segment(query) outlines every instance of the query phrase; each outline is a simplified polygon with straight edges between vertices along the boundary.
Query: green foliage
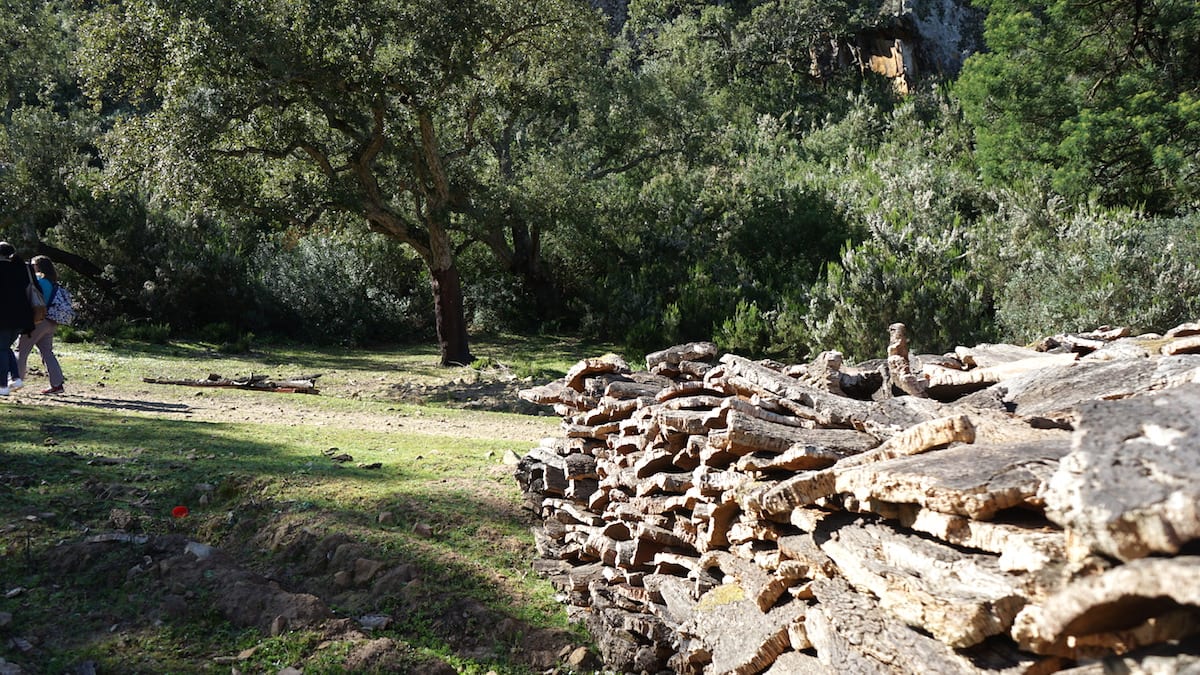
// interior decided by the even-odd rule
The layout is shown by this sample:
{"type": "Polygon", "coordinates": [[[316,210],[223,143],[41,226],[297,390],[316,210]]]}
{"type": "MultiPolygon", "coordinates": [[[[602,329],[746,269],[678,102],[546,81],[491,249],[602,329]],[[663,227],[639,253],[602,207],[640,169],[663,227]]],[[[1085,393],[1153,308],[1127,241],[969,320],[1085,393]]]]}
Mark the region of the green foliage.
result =
{"type": "Polygon", "coordinates": [[[82,325],[93,326],[98,334],[121,337],[129,326],[163,325],[180,334],[201,334],[215,344],[244,349],[247,334],[287,336],[324,343],[359,343],[377,341],[404,341],[429,337],[431,306],[427,277],[420,262],[395,243],[380,237],[317,232],[304,236],[256,234],[253,224],[228,215],[150,211],[129,197],[93,203],[89,210],[77,209],[48,233],[58,245],[88,259],[104,262],[103,281],[110,285],[105,289],[68,275],[65,281],[78,301],[82,325]],[[225,327],[221,336],[205,336],[215,326],[225,327]]]}
{"type": "Polygon", "coordinates": [[[0,14],[0,35],[4,36],[6,47],[0,55],[0,72],[6,112],[25,104],[32,104],[54,89],[56,85],[70,82],[72,78],[69,57],[73,45],[69,31],[70,13],[62,3],[39,0],[9,0],[0,14]]]}
{"type": "Polygon", "coordinates": [[[1050,185],[1078,203],[1091,198],[1105,204],[1145,207],[1156,213],[1196,207],[1200,199],[1194,178],[1200,153],[1200,72],[1193,65],[1200,42],[1200,6],[1190,0],[1157,0],[1133,3],[1117,0],[1082,3],[1071,0],[985,0],[980,3],[987,8],[986,38],[990,51],[969,57],[956,88],[968,117],[976,129],[979,162],[986,176],[998,182],[1028,181],[1050,185]]]}
{"type": "Polygon", "coordinates": [[[399,245],[383,237],[364,237],[335,233],[316,233],[297,239],[281,236],[262,242],[250,256],[246,273],[257,290],[250,321],[242,320],[237,325],[261,327],[266,332],[322,343],[359,344],[382,341],[401,342],[430,337],[431,298],[421,262],[399,245]]]}
{"type": "Polygon", "coordinates": [[[1053,238],[1025,248],[1015,257],[1014,267],[996,308],[1000,324],[1018,339],[1028,341],[1065,331],[1086,331],[1105,325],[1127,326],[1136,331],[1162,331],[1200,316],[1200,217],[1193,215],[1177,218],[1149,218],[1136,212],[1092,209],[1061,217],[1053,238]]]}
{"type": "Polygon", "coordinates": [[[470,369],[480,371],[495,368],[498,364],[490,357],[481,357],[475,359],[470,365],[470,369]]]}
{"type": "Polygon", "coordinates": [[[899,322],[907,324],[914,350],[940,352],[961,344],[973,344],[991,339],[994,334],[990,290],[986,282],[974,270],[970,258],[970,236],[962,230],[935,233],[921,232],[911,225],[881,224],[864,243],[845,249],[839,264],[830,264],[825,278],[813,288],[811,305],[805,320],[809,353],[835,348],[856,361],[886,355],[888,324],[899,322]]]}
{"type": "Polygon", "coordinates": [[[742,300],[738,304],[733,316],[725,320],[719,327],[714,336],[714,341],[722,350],[752,357],[765,356],[773,340],[771,323],[755,303],[742,300]]]}
{"type": "Polygon", "coordinates": [[[156,323],[145,321],[131,321],[126,318],[122,317],[103,322],[95,326],[93,331],[94,335],[101,336],[112,342],[116,342],[128,340],[153,344],[166,344],[171,336],[171,326],[166,323],[156,323]]]}
{"type": "Polygon", "coordinates": [[[796,302],[780,316],[789,341],[798,341],[808,353],[837,348],[852,359],[876,358],[886,353],[887,326],[898,321],[908,325],[915,349],[937,351],[996,337],[993,313],[994,283],[980,245],[988,240],[980,226],[982,216],[994,210],[994,197],[981,187],[965,163],[967,130],[958,123],[954,103],[935,90],[916,93],[891,111],[870,97],[858,97],[841,120],[832,120],[806,140],[806,147],[830,167],[824,181],[831,200],[845,209],[846,219],[867,225],[859,240],[850,240],[843,248],[838,262],[829,264],[822,279],[810,288],[807,312],[798,311],[796,302]]]}
{"type": "Polygon", "coordinates": [[[132,195],[111,194],[102,199],[77,201],[45,235],[45,239],[101,268],[96,279],[87,279],[60,265],[60,273],[79,306],[79,321],[84,325],[99,325],[114,319],[151,320],[185,330],[210,322],[224,320],[246,304],[246,289],[236,281],[242,278],[241,249],[247,242],[245,229],[213,216],[151,210],[132,195]]]}
{"type": "MultiPolygon", "coordinates": [[[[622,153],[640,160],[618,172],[608,173],[586,193],[596,208],[586,237],[559,241],[555,252],[571,265],[577,259],[587,284],[577,289],[587,330],[595,328],[638,348],[711,337],[744,300],[767,308],[814,279],[826,261],[834,257],[849,228],[820,191],[809,189],[807,169],[799,156],[793,129],[779,116],[763,109],[779,103],[749,98],[728,66],[731,40],[739,28],[738,13],[709,8],[703,11],[681,11],[651,34],[641,35],[623,56],[640,65],[614,76],[617,88],[642,105],[639,125],[624,125],[638,133],[617,135],[628,147],[622,153]]],[[[600,155],[595,160],[601,167],[614,160],[600,155]]]]}

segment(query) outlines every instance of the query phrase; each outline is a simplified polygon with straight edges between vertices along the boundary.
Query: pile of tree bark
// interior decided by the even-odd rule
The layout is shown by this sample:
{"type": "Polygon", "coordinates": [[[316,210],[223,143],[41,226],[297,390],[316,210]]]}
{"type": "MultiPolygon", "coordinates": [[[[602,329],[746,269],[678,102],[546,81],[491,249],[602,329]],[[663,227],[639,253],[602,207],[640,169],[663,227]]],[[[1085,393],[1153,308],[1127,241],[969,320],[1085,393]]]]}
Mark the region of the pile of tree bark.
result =
{"type": "Polygon", "coordinates": [[[535,530],[539,571],[548,575],[575,618],[588,624],[609,670],[638,673],[1200,673],[1200,325],[1182,325],[1164,335],[1129,336],[1123,329],[1054,336],[1032,347],[981,345],[938,356],[909,355],[903,325],[896,324],[886,359],[846,366],[837,352],[825,352],[811,363],[790,365],[719,353],[712,343],[686,344],[650,354],[642,371],[611,355],[582,361],[557,382],[521,391],[521,398],[552,407],[563,417],[563,435],[545,439],[521,460],[515,476],[541,523],[535,530]]]}

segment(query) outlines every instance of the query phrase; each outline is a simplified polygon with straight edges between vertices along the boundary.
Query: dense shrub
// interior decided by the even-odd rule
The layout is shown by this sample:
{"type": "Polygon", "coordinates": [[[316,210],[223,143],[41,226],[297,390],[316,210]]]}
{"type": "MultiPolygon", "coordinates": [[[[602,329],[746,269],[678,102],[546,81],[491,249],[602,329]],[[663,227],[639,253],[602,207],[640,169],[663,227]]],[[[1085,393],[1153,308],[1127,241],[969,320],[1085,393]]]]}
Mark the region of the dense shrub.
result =
{"type": "Polygon", "coordinates": [[[771,322],[769,314],[762,312],[756,303],[742,300],[738,304],[733,316],[726,319],[718,328],[713,340],[722,350],[752,357],[758,357],[772,355],[770,347],[773,339],[771,322]]]}
{"type": "Polygon", "coordinates": [[[59,224],[47,232],[45,240],[95,263],[103,270],[97,283],[61,268],[79,304],[79,323],[101,336],[132,339],[129,327],[156,326],[154,339],[161,339],[164,326],[174,335],[196,336],[224,346],[245,343],[247,334],[339,343],[425,339],[431,334],[432,300],[423,266],[398,245],[377,235],[317,231],[307,235],[261,234],[254,224],[216,213],[182,213],[149,209],[133,196],[117,194],[69,209],[59,224]]]}
{"type": "Polygon", "coordinates": [[[907,325],[914,350],[941,352],[960,344],[972,344],[994,337],[993,312],[988,284],[972,269],[970,233],[958,228],[943,232],[920,230],[910,224],[881,224],[873,228],[873,236],[862,243],[844,250],[840,262],[830,264],[825,278],[813,288],[809,312],[803,317],[806,345],[811,353],[825,349],[838,349],[852,359],[861,360],[886,355],[888,325],[899,321],[907,325]]]}
{"type": "Polygon", "coordinates": [[[1065,331],[1086,331],[1105,325],[1127,326],[1138,331],[1163,331],[1182,322],[1200,319],[1200,215],[1177,218],[1146,218],[1135,212],[1089,209],[1062,218],[1054,237],[1023,246],[998,300],[998,319],[1003,328],[1020,341],[1065,331]]]}
{"type": "Polygon", "coordinates": [[[248,275],[256,287],[256,316],[251,326],[264,328],[268,333],[325,343],[354,344],[377,341],[402,342],[432,336],[432,297],[423,264],[406,249],[382,236],[332,232],[314,234],[296,239],[280,235],[261,243],[252,255],[248,275]]]}
{"type": "Polygon", "coordinates": [[[239,324],[253,303],[253,295],[244,283],[244,256],[257,236],[237,222],[202,213],[187,214],[151,209],[132,194],[113,193],[95,200],[78,200],[44,236],[45,241],[88,260],[102,270],[98,279],[86,279],[59,265],[79,304],[79,322],[101,329],[113,321],[150,321],[186,332],[204,324],[225,321],[239,324]]]}
{"type": "Polygon", "coordinates": [[[980,245],[988,240],[980,227],[984,215],[996,210],[994,194],[984,191],[969,164],[969,131],[962,126],[954,103],[937,89],[924,88],[893,108],[867,96],[850,97],[852,105],[840,119],[829,119],[805,138],[803,147],[826,171],[812,177],[849,222],[857,225],[857,239],[846,242],[838,261],[828,265],[822,278],[810,288],[806,308],[794,300],[779,308],[777,324],[781,335],[803,353],[837,348],[853,359],[875,358],[886,352],[888,324],[901,321],[909,326],[913,349],[935,351],[995,337],[992,269],[980,245]]]}

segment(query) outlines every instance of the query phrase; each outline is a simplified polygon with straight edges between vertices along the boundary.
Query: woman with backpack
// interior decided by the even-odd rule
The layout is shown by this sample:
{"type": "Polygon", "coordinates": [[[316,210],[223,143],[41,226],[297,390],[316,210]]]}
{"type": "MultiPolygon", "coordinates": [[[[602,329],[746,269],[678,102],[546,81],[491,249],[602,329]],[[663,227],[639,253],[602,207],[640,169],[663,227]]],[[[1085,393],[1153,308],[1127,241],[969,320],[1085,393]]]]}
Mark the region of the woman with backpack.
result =
{"type": "Polygon", "coordinates": [[[18,335],[32,331],[34,327],[33,309],[27,291],[31,282],[28,269],[11,244],[7,242],[0,242],[0,348],[0,396],[8,396],[12,387],[18,387],[23,384],[20,378],[9,380],[11,367],[17,360],[11,349],[11,345],[18,335]]]}
{"type": "Polygon", "coordinates": [[[27,374],[27,361],[33,346],[37,347],[48,376],[50,386],[39,393],[46,395],[63,393],[65,379],[60,365],[53,351],[53,339],[60,317],[54,306],[65,301],[69,305],[69,295],[58,283],[58,276],[52,261],[47,256],[34,256],[31,262],[35,270],[48,309],[46,318],[35,325],[31,332],[22,334],[19,339],[17,362],[19,376],[23,381],[27,374]]]}

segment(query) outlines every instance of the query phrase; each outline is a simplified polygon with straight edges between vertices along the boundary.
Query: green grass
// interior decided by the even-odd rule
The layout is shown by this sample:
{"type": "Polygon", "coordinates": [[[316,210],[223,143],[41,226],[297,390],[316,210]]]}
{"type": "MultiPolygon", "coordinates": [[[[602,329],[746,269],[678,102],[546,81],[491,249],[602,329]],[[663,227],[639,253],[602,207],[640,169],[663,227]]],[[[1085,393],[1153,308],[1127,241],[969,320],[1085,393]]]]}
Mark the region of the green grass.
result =
{"type": "MultiPolygon", "coordinates": [[[[436,352],[426,349],[326,351],[270,346],[249,355],[223,355],[202,344],[100,346],[73,342],[58,346],[70,394],[54,404],[26,392],[0,403],[0,546],[1,612],[12,614],[11,624],[0,632],[31,644],[30,651],[0,650],[0,656],[32,673],[58,673],[90,660],[103,672],[229,672],[231,658],[242,672],[270,672],[291,664],[312,672],[340,672],[354,644],[298,630],[272,637],[253,627],[233,626],[215,611],[203,611],[205,588],[194,589],[186,616],[161,618],[166,582],[133,569],[148,555],[137,543],[107,545],[89,560],[72,559],[73,546],[102,533],[181,536],[220,548],[247,570],[292,574],[303,589],[322,596],[340,617],[381,611],[397,619],[391,627],[370,637],[387,636],[397,644],[389,670],[419,669],[422,658],[439,657],[461,672],[528,672],[511,650],[517,637],[497,634],[493,652],[462,654],[442,615],[465,597],[532,630],[572,630],[548,583],[530,573],[532,538],[511,468],[501,461],[508,450],[521,454],[533,444],[498,431],[513,423],[556,434],[558,420],[401,402],[391,396],[398,384],[417,383],[427,387],[487,378],[475,370],[438,368],[436,352]],[[384,597],[335,589],[332,570],[304,570],[306,546],[337,534],[361,547],[363,557],[412,568],[420,583],[384,597]],[[321,396],[145,384],[143,377],[199,379],[212,372],[230,376],[257,372],[276,377],[320,373],[321,396]],[[172,508],[183,505],[191,511],[186,518],[172,517],[172,508]],[[313,534],[307,545],[292,535],[304,530],[313,534]],[[353,457],[345,463],[330,458],[341,453],[353,457]]],[[[558,376],[581,358],[609,351],[565,341],[508,340],[475,345],[491,366],[524,363],[547,379],[558,376]]],[[[27,391],[45,386],[34,376],[27,391]]]]}

